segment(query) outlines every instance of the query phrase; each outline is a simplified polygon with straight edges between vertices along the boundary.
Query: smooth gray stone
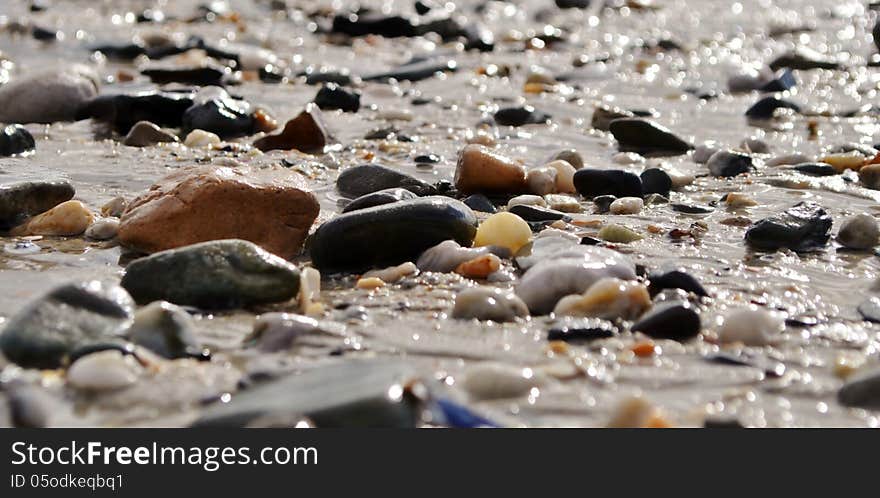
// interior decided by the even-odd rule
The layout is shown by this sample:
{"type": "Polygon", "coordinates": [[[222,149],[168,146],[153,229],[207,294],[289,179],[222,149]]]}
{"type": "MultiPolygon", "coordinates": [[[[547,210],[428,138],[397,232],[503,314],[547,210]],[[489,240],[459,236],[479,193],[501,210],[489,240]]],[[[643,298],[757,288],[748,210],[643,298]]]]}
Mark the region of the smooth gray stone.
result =
{"type": "Polygon", "coordinates": [[[126,291],[118,286],[105,284],[95,281],[64,285],[31,303],[10,319],[0,335],[0,349],[7,359],[24,367],[37,368],[57,368],[65,364],[68,355],[76,349],[93,344],[122,341],[124,330],[130,322],[134,303],[126,291]]]}
{"type": "Polygon", "coordinates": [[[160,252],[134,261],[128,265],[122,284],[131,294],[138,303],[147,303],[158,300],[162,300],[181,305],[188,305],[209,309],[227,309],[259,304],[285,301],[295,297],[299,289],[299,271],[294,265],[248,241],[233,239],[227,239],[200,243],[160,252]]]}

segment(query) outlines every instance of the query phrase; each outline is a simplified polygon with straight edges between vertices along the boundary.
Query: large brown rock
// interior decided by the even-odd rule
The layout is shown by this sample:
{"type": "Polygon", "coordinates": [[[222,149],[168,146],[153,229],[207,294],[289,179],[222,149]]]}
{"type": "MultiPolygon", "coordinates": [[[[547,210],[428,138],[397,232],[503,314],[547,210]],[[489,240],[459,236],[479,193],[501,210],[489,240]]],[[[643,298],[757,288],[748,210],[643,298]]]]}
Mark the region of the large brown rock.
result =
{"type": "Polygon", "coordinates": [[[303,178],[287,170],[262,170],[209,166],[186,168],[165,177],[129,204],[121,218],[118,237],[122,244],[135,250],[150,253],[210,240],[237,238],[253,242],[282,257],[289,258],[297,253],[319,211],[319,204],[314,194],[306,190],[303,178]]]}

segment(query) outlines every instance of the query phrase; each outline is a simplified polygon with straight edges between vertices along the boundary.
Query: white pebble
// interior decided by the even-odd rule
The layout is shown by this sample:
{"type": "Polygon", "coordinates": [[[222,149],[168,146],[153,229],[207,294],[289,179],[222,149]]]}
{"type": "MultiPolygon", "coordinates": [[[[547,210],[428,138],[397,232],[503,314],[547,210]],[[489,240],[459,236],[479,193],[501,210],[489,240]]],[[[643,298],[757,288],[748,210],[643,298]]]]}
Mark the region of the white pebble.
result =
{"type": "Polygon", "coordinates": [[[508,201],[507,208],[509,209],[515,206],[519,205],[534,206],[545,207],[548,205],[542,196],[525,194],[523,195],[515,196],[508,201]]]}
{"type": "Polygon", "coordinates": [[[724,321],[718,332],[719,339],[723,342],[729,343],[734,342],[740,342],[747,345],[758,346],[765,345],[773,341],[784,329],[784,322],[782,318],[755,306],[733,310],[725,316],[724,321]]]}
{"type": "Polygon", "coordinates": [[[187,135],[184,141],[184,145],[191,148],[200,148],[213,146],[221,143],[220,137],[216,134],[199,129],[195,129],[187,135]]]}
{"type": "Polygon", "coordinates": [[[619,152],[612,157],[612,161],[617,164],[623,165],[636,164],[640,164],[645,162],[645,158],[637,153],[633,152],[619,152]]]}
{"type": "Polygon", "coordinates": [[[555,168],[549,167],[544,167],[531,170],[527,173],[526,181],[529,191],[537,195],[544,195],[553,193],[556,189],[556,180],[557,172],[555,168]]]}
{"type": "Polygon", "coordinates": [[[464,372],[464,378],[461,382],[461,386],[475,399],[494,399],[513,398],[526,395],[534,388],[544,385],[548,380],[530,368],[520,368],[512,366],[497,364],[479,364],[467,368],[464,372]]]}
{"type": "Polygon", "coordinates": [[[551,167],[556,170],[556,192],[561,193],[577,193],[573,182],[573,177],[577,169],[568,162],[564,160],[555,160],[546,164],[545,167],[551,167]]]}
{"type": "Polygon", "coordinates": [[[106,350],[87,355],[74,362],[67,371],[67,380],[70,385],[79,389],[97,391],[119,389],[135,383],[144,368],[130,355],[124,355],[120,352],[115,350],[106,350]]]}
{"type": "Polygon", "coordinates": [[[95,240],[108,240],[116,237],[119,227],[119,219],[115,218],[99,218],[93,222],[85,232],[86,237],[95,240]]]}
{"type": "Polygon", "coordinates": [[[644,202],[643,199],[636,197],[625,197],[615,200],[610,206],[610,213],[619,215],[634,214],[638,214],[644,206],[644,202]]]}

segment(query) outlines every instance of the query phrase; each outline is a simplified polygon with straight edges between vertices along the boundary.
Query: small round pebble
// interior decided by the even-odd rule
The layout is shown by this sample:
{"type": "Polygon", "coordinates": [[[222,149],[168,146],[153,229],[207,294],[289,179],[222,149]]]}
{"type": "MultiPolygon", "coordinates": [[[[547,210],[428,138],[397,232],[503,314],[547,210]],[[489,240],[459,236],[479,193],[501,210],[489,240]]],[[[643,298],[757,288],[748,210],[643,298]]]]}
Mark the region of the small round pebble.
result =
{"type": "Polygon", "coordinates": [[[644,202],[641,198],[635,197],[624,197],[618,199],[611,203],[609,210],[611,214],[622,215],[637,214],[644,208],[644,202]]]}
{"type": "Polygon", "coordinates": [[[747,308],[738,309],[730,312],[725,316],[724,321],[718,332],[718,336],[721,341],[726,343],[739,342],[751,346],[761,346],[772,342],[778,334],[784,330],[784,322],[782,318],[756,306],[751,306],[747,308]]]}
{"type": "Polygon", "coordinates": [[[520,248],[528,243],[531,237],[531,229],[527,222],[515,214],[504,212],[500,212],[489,217],[479,225],[474,241],[474,247],[497,245],[508,248],[512,253],[516,253],[520,248]]]}
{"type": "Polygon", "coordinates": [[[861,213],[848,218],[843,223],[838,234],[837,239],[841,244],[850,249],[863,250],[872,248],[877,245],[880,238],[880,229],[876,220],[873,216],[865,213],[861,213]]]}
{"type": "Polygon", "coordinates": [[[457,295],[452,313],[452,318],[465,319],[492,320],[498,322],[512,321],[519,317],[527,317],[530,313],[525,303],[513,292],[491,287],[474,287],[462,291],[457,295]]]}

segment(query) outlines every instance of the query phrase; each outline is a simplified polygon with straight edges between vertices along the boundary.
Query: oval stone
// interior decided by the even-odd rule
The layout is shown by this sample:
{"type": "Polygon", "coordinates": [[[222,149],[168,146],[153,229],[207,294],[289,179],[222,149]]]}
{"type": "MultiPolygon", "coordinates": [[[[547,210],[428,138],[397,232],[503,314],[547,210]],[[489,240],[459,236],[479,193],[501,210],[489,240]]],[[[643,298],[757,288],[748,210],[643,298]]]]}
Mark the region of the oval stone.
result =
{"type": "Polygon", "coordinates": [[[476,233],[477,220],[472,210],[459,201],[439,196],[430,196],[367,208],[343,214],[322,224],[311,238],[310,251],[313,264],[322,271],[355,271],[367,269],[374,266],[387,266],[417,259],[422,252],[446,240],[454,240],[464,246],[470,246],[476,233]]]}

